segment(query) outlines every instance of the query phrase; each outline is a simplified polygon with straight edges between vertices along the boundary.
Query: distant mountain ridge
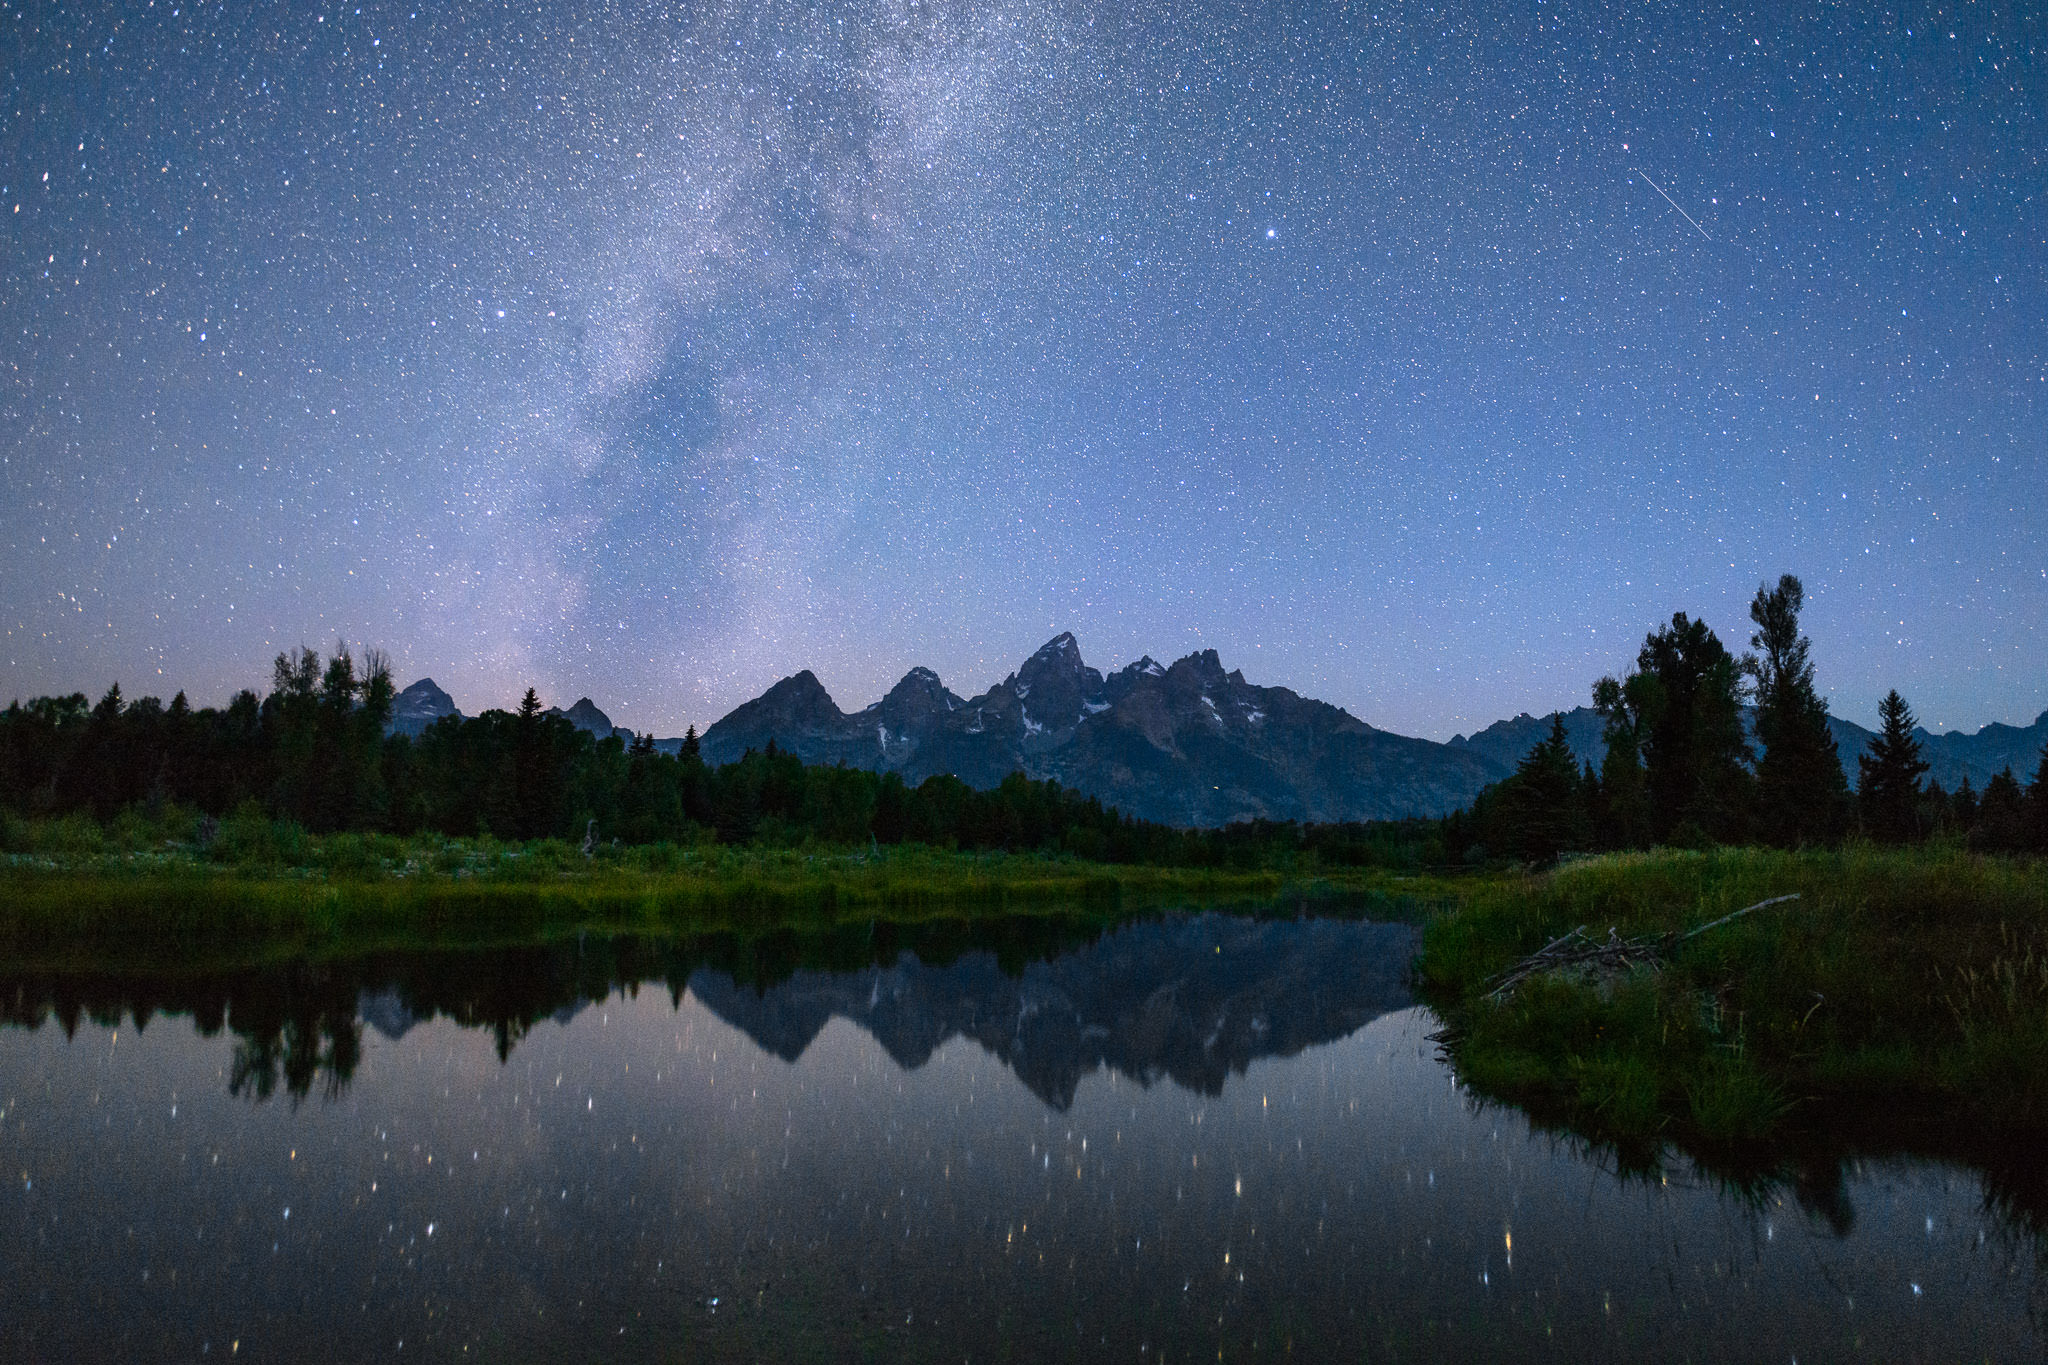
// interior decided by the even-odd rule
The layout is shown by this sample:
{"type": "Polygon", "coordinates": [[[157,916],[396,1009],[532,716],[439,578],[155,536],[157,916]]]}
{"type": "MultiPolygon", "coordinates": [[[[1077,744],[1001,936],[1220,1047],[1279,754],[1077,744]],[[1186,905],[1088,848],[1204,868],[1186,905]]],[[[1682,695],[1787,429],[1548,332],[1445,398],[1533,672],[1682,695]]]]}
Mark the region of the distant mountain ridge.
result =
{"type": "Polygon", "coordinates": [[[1459,807],[1506,770],[1477,754],[1378,730],[1337,708],[1281,688],[1257,687],[1207,649],[1165,666],[1147,656],[1107,675],[1085,664],[1074,636],[1063,632],[1037,651],[1013,673],[979,696],[961,699],[927,669],[914,669],[879,702],[851,714],[843,712],[809,670],[785,679],[708,728],[701,737],[706,761],[728,762],[771,741],[807,760],[898,772],[912,783],[946,772],[979,787],[993,786],[1013,771],[1058,780],[1135,816],[1176,825],[1218,825],[1245,818],[1333,821],[1443,814],[1459,807]]]}
{"type": "MultiPolygon", "coordinates": [[[[1504,777],[1549,730],[1549,716],[1523,714],[1442,743],[1383,732],[1334,706],[1280,688],[1254,685],[1206,649],[1166,666],[1147,656],[1107,674],[1085,664],[1074,635],[1062,632],[989,690],[970,699],[954,694],[929,668],[913,668],[882,698],[857,712],[845,713],[809,669],[783,679],[710,726],[701,735],[703,757],[711,763],[728,763],[771,742],[807,761],[898,773],[913,785],[942,772],[987,789],[1014,771],[1059,781],[1134,816],[1178,826],[1213,826],[1250,818],[1340,821],[1439,816],[1464,807],[1487,785],[1504,777]]],[[[1978,789],[2008,765],[2023,783],[2031,777],[2048,737],[2048,711],[2028,727],[1989,724],[1973,734],[1917,732],[1933,779],[1952,790],[1966,778],[1978,789]]],[[[442,716],[462,714],[429,678],[400,693],[390,729],[416,735],[442,716]]],[[[1601,717],[1588,706],[1562,712],[1573,753],[1597,768],[1604,754],[1601,717]]],[[[599,738],[633,739],[586,696],[558,715],[599,738]]],[[[1873,731],[1832,716],[1829,721],[1852,785],[1873,731]]],[[[656,740],[663,752],[676,753],[682,739],[656,740]]]]}

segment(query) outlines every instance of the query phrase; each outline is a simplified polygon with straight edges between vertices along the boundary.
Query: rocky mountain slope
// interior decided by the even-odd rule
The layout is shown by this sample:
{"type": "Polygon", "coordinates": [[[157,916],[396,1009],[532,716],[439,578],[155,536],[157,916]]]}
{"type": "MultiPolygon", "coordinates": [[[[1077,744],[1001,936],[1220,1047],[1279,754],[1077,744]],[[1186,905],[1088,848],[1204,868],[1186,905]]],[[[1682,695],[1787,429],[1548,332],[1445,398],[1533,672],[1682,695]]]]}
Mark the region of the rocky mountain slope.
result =
{"type": "Polygon", "coordinates": [[[451,697],[429,678],[423,678],[413,683],[397,694],[386,728],[386,733],[402,733],[416,737],[437,721],[447,716],[461,716],[451,697]]]}
{"type": "Polygon", "coordinates": [[[1257,686],[1223,665],[1213,650],[1192,654],[1168,666],[1145,657],[1107,676],[1084,663],[1073,635],[1062,633],[989,691],[968,700],[954,694],[928,669],[914,669],[884,698],[861,711],[845,714],[808,670],[782,681],[707,729],[702,738],[706,760],[725,763],[772,740],[810,762],[835,762],[900,773],[911,783],[949,772],[976,786],[990,787],[1014,770],[1059,780],[1134,815],[1177,825],[1214,825],[1251,817],[1328,821],[1442,814],[1458,807],[1507,769],[1477,753],[1380,731],[1337,708],[1282,689],[1257,686]]]}

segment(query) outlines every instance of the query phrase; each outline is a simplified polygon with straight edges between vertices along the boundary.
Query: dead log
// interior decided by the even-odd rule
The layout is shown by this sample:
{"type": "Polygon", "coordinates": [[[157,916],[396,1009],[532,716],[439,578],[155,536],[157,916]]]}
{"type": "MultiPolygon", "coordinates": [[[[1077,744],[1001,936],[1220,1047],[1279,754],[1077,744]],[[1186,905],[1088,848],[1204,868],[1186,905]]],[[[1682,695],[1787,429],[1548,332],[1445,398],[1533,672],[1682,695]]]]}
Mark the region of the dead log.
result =
{"type": "Polygon", "coordinates": [[[1496,1003],[1506,1000],[1523,982],[1541,974],[1580,971],[1605,978],[1642,968],[1661,971],[1679,945],[1756,910],[1800,898],[1797,892],[1763,900],[1684,933],[1623,939],[1611,925],[1605,940],[1591,938],[1582,924],[1487,981],[1486,999],[1496,1003]]]}

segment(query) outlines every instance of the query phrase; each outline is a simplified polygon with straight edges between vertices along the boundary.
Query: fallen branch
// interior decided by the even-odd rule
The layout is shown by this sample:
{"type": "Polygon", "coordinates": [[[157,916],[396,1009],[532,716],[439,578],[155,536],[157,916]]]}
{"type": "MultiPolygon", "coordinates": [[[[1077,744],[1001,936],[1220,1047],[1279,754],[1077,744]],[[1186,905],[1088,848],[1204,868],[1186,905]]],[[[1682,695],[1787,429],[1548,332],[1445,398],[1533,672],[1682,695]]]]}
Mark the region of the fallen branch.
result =
{"type": "Polygon", "coordinates": [[[1526,980],[1543,973],[1582,970],[1601,975],[1616,975],[1639,968],[1661,969],[1677,946],[1711,929],[1724,925],[1759,908],[1798,899],[1798,892],[1760,901],[1685,933],[1623,939],[1612,926],[1605,941],[1591,938],[1582,924],[1489,980],[1485,999],[1500,1003],[1526,980]]]}
{"type": "Polygon", "coordinates": [[[1799,899],[1800,893],[1791,893],[1760,901],[1709,923],[1695,928],[1679,938],[1680,942],[1686,941],[1708,930],[1730,922],[1755,910],[1781,903],[1799,899]]]}

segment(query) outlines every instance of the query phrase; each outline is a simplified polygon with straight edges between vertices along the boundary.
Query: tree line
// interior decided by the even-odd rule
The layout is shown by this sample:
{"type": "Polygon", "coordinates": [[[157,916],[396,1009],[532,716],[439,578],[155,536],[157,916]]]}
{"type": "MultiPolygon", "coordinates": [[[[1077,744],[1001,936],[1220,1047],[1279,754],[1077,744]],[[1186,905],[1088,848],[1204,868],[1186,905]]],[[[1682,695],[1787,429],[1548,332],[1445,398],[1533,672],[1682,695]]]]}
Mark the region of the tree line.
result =
{"type": "Polygon", "coordinates": [[[1217,831],[1182,830],[1127,817],[1091,796],[1017,772],[985,792],[944,774],[911,786],[898,774],[806,763],[771,743],[723,766],[704,762],[693,726],[675,755],[657,750],[649,736],[595,738],[560,716],[548,716],[531,688],[516,711],[444,718],[414,737],[386,731],[396,696],[387,661],[374,652],[360,660],[339,645],[327,660],[305,648],[277,656],[268,695],[242,690],[223,708],[192,708],[184,695],[124,701],[117,684],[94,704],[81,694],[16,702],[0,715],[0,807],[21,816],[87,815],[105,823],[126,810],[184,809],[217,819],[235,812],[294,823],[313,833],[362,832],[611,841],[861,845],[915,843],[958,850],[1062,853],[1097,861],[1185,866],[1260,866],[1305,850],[1338,865],[1414,859],[1435,824],[1301,826],[1263,822],[1217,831]]]}
{"type": "Polygon", "coordinates": [[[1858,784],[1851,790],[1815,682],[1809,640],[1798,630],[1804,590],[1790,574],[1755,594],[1750,654],[1734,656],[1704,623],[1680,613],[1646,637],[1631,672],[1593,686],[1607,750],[1598,768],[1574,759],[1560,715],[1511,776],[1485,789],[1468,809],[1445,818],[1339,824],[1254,821],[1201,831],[1136,820],[1076,790],[1016,773],[986,792],[945,774],[912,786],[898,774],[806,763],[772,743],[723,766],[704,762],[693,727],[675,755],[624,732],[599,740],[543,707],[530,688],[516,711],[444,718],[414,737],[386,731],[396,694],[385,658],[339,647],[325,660],[306,647],[276,656],[268,695],[242,690],[223,708],[192,708],[183,695],[125,701],[116,685],[94,704],[81,694],[12,703],[0,716],[0,809],[21,816],[87,815],[104,822],[129,809],[251,814],[313,831],[616,840],[626,843],[918,844],[971,851],[1054,852],[1105,862],[1203,867],[1420,866],[1507,860],[1544,864],[1565,853],[1666,845],[1830,843],[1857,833],[1891,843],[1954,834],[1989,852],[2048,851],[2048,750],[2027,787],[2008,770],[1977,790],[1927,783],[1911,710],[1894,691],[1881,706],[1882,732],[1857,762],[1858,784]]]}
{"type": "Polygon", "coordinates": [[[1891,844],[1950,834],[1988,852],[2048,852],[2048,746],[2025,789],[2009,767],[1976,792],[1967,781],[1953,794],[1929,781],[1909,704],[1893,689],[1880,705],[1881,733],[1856,760],[1858,780],[1852,792],[1815,680],[1809,640],[1798,629],[1804,589],[1796,576],[1783,575],[1776,586],[1761,585],[1751,603],[1751,653],[1734,656],[1706,624],[1681,612],[1646,637],[1630,674],[1597,681],[1591,699],[1602,720],[1606,753],[1598,768],[1574,759],[1560,714],[1511,776],[1483,790],[1470,809],[1446,820],[1445,849],[1452,859],[1502,857],[1543,864],[1564,853],[1673,845],[1760,843],[1787,847],[1826,844],[1857,834],[1891,844]],[[1754,706],[1754,742],[1743,718],[1746,705],[1754,706]]]}

